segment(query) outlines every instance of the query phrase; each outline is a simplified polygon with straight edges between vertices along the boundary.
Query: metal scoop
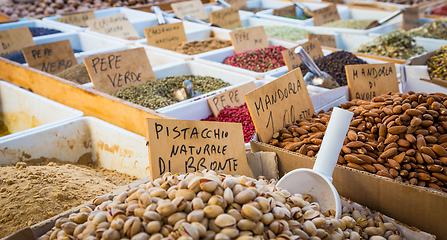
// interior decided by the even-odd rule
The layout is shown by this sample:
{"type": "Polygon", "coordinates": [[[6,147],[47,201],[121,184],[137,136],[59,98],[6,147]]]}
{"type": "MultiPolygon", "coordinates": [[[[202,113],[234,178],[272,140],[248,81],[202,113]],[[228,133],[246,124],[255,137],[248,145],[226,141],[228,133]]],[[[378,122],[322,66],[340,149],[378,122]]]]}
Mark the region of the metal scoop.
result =
{"type": "Polygon", "coordinates": [[[297,0],[291,0],[292,2],[293,3],[299,8],[303,11],[303,15],[307,18],[312,18],[313,16],[311,10],[304,5],[300,2],[297,0]]]}
{"type": "Polygon", "coordinates": [[[339,195],[336,189],[332,184],[332,175],[347,132],[349,128],[350,123],[353,116],[352,112],[338,108],[334,108],[319,151],[313,169],[305,169],[307,168],[296,169],[283,176],[277,184],[278,187],[288,190],[292,194],[308,194],[312,195],[314,200],[319,203],[321,210],[324,212],[331,209],[335,211],[335,218],[340,218],[342,211],[340,199],[339,195]]]}
{"type": "Polygon", "coordinates": [[[226,8],[230,8],[232,6],[230,4],[223,0],[215,0],[215,2],[216,2],[222,6],[226,8]]]}
{"type": "Polygon", "coordinates": [[[321,71],[315,63],[301,46],[298,46],[294,51],[306,66],[309,68],[310,72],[307,73],[304,77],[304,78],[306,85],[312,85],[331,89],[339,87],[339,85],[330,75],[323,71],[321,71]]]}
{"type": "Polygon", "coordinates": [[[193,89],[193,85],[191,81],[187,79],[185,80],[184,80],[182,84],[182,88],[175,90],[173,94],[174,100],[178,101],[178,102],[201,95],[201,93],[193,89]]]}
{"type": "MultiPolygon", "coordinates": [[[[158,19],[158,21],[160,25],[165,24],[167,23],[165,19],[164,18],[163,14],[164,12],[157,6],[152,6],[151,9],[156,15],[158,19]]],[[[166,12],[165,14],[167,15],[166,12]]]]}
{"type": "Polygon", "coordinates": [[[366,30],[382,25],[387,22],[396,17],[405,11],[405,9],[400,9],[395,11],[389,15],[379,20],[374,21],[369,24],[365,29],[366,30]]]}

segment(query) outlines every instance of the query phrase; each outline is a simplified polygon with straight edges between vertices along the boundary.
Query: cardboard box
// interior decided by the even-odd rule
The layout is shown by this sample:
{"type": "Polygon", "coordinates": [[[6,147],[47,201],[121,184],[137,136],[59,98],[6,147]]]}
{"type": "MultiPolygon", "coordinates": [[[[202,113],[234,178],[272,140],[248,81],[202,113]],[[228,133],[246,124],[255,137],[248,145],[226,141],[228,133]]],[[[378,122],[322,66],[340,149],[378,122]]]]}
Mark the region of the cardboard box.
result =
{"type": "MultiPolygon", "coordinates": [[[[399,221],[436,235],[438,239],[447,239],[446,217],[447,215],[447,194],[431,190],[425,188],[397,182],[393,180],[339,165],[337,165],[333,174],[333,183],[340,195],[348,198],[358,203],[378,211],[399,221]]],[[[288,172],[298,168],[312,168],[315,162],[315,158],[312,158],[260,142],[252,141],[251,146],[252,152],[264,151],[265,152],[271,151],[277,154],[279,172],[280,177],[288,172]]]]}

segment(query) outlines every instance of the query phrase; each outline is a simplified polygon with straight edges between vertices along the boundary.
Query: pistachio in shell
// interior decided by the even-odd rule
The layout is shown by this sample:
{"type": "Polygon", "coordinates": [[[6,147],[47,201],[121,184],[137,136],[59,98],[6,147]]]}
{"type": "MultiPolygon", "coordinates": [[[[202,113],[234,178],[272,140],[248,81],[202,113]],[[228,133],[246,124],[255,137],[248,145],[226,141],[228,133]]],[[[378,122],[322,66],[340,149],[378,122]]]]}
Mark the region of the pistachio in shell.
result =
{"type": "Polygon", "coordinates": [[[124,224],[123,229],[124,236],[131,238],[132,237],[141,231],[141,222],[139,218],[131,216],[127,220],[124,224]]]}
{"type": "Polygon", "coordinates": [[[220,227],[223,228],[228,228],[232,227],[236,225],[236,219],[232,216],[228,214],[220,214],[215,220],[215,224],[220,227]]]}
{"type": "Polygon", "coordinates": [[[241,212],[242,216],[255,222],[259,221],[261,220],[263,215],[260,210],[251,205],[246,204],[242,206],[242,208],[241,212]]]}
{"type": "Polygon", "coordinates": [[[153,221],[149,222],[146,226],[146,232],[150,234],[152,234],[156,233],[160,231],[162,226],[161,227],[161,222],[159,221],[153,221]]]}
{"type": "Polygon", "coordinates": [[[203,209],[204,213],[207,218],[215,218],[219,215],[224,213],[223,209],[220,206],[216,205],[208,205],[203,209]]]}
{"type": "Polygon", "coordinates": [[[105,240],[117,240],[121,239],[121,234],[116,230],[111,228],[109,229],[108,229],[102,233],[102,239],[105,240]]]}
{"type": "Polygon", "coordinates": [[[190,224],[186,222],[183,222],[180,227],[179,230],[180,234],[183,236],[189,236],[195,240],[198,240],[199,238],[199,234],[196,228],[195,228],[190,224]]]}
{"type": "Polygon", "coordinates": [[[168,202],[163,202],[157,207],[156,211],[162,216],[166,217],[176,212],[177,211],[177,207],[172,203],[168,202]]]}

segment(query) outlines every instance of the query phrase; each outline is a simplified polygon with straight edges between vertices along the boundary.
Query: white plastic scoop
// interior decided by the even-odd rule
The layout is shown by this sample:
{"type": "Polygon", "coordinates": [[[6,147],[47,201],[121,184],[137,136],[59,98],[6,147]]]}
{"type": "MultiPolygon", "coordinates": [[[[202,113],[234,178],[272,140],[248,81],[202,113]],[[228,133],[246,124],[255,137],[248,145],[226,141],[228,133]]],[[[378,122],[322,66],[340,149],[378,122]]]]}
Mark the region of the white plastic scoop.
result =
{"type": "Polygon", "coordinates": [[[292,194],[298,193],[301,194],[309,194],[313,196],[313,200],[319,203],[322,213],[332,208],[336,213],[335,218],[340,218],[342,212],[340,198],[338,192],[332,184],[332,175],[340,153],[343,143],[345,137],[349,128],[353,113],[339,108],[334,108],[319,151],[313,169],[305,169],[307,168],[296,169],[283,176],[277,184],[278,187],[288,190],[292,194]]]}

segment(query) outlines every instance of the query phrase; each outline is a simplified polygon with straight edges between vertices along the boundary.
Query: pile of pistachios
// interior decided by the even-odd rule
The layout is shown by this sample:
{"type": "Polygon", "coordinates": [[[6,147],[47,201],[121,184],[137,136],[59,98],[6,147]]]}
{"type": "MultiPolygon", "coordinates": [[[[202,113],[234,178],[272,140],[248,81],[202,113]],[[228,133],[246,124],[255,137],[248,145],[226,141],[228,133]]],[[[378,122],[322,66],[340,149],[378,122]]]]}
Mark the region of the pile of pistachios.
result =
{"type": "Polygon", "coordinates": [[[373,219],[366,210],[360,211],[343,208],[343,219],[335,219],[333,209],[322,213],[318,203],[310,195],[292,194],[285,190],[276,187],[276,181],[263,178],[255,179],[244,176],[232,176],[206,170],[184,175],[174,175],[167,173],[163,177],[131,189],[115,196],[103,196],[95,198],[92,205],[83,205],[79,212],[71,214],[68,218],[61,218],[56,221],[55,227],[40,238],[41,240],[54,239],[74,239],[91,240],[95,239],[112,240],[126,239],[139,240],[156,240],[167,239],[189,240],[210,239],[225,240],[236,239],[240,240],[251,239],[279,239],[283,240],[296,239],[387,239],[397,240],[403,239],[393,223],[385,223],[380,215],[373,219]]]}
{"type": "Polygon", "coordinates": [[[442,46],[441,49],[437,50],[435,54],[427,61],[426,65],[428,66],[428,71],[431,79],[435,78],[445,80],[447,80],[447,46],[442,46]]]}
{"type": "Polygon", "coordinates": [[[328,27],[346,28],[353,29],[365,29],[368,25],[374,21],[374,19],[349,19],[345,20],[340,20],[332,22],[327,23],[321,26],[328,27]]]}

